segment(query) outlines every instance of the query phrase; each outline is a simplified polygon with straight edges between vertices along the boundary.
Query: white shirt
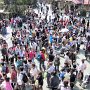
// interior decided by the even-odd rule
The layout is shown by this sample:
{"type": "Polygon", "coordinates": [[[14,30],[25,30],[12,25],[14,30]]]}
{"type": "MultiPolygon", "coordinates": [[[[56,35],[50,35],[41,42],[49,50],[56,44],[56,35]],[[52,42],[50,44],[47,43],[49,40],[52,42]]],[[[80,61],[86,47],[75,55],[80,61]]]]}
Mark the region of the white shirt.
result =
{"type": "Polygon", "coordinates": [[[24,57],[25,52],[20,50],[19,53],[20,57],[24,57]]]}
{"type": "Polygon", "coordinates": [[[20,85],[24,84],[23,83],[22,78],[23,80],[23,74],[22,73],[24,72],[19,72],[21,73],[17,74],[17,83],[20,85]]]}
{"type": "Polygon", "coordinates": [[[31,68],[30,73],[32,76],[37,77],[38,73],[38,69],[35,67],[36,68],[31,68]]]}
{"type": "Polygon", "coordinates": [[[32,63],[28,63],[30,62],[26,63],[28,64],[29,69],[31,69],[32,63]]]}
{"type": "Polygon", "coordinates": [[[66,73],[65,76],[64,80],[67,80],[65,81],[70,80],[70,73],[66,73]]]}
{"type": "Polygon", "coordinates": [[[61,86],[61,89],[59,90],[71,90],[70,87],[67,87],[61,86]]]}
{"type": "Polygon", "coordinates": [[[70,60],[68,56],[66,54],[65,56],[65,62],[69,62],[70,60]]]}
{"type": "Polygon", "coordinates": [[[11,83],[12,82],[9,82],[3,81],[1,85],[0,86],[1,90],[7,90],[8,89],[13,90],[11,83]],[[9,85],[9,83],[10,83],[10,84],[9,85]],[[7,85],[8,85],[8,86],[7,87],[7,85]]]}
{"type": "Polygon", "coordinates": [[[19,48],[16,48],[15,51],[16,54],[18,54],[20,50],[19,48]]]}
{"type": "Polygon", "coordinates": [[[83,31],[85,29],[82,27],[80,27],[80,31],[83,31]]]}
{"type": "Polygon", "coordinates": [[[62,42],[66,40],[65,35],[62,39],[62,42]]]}
{"type": "Polygon", "coordinates": [[[35,51],[37,46],[37,45],[34,41],[32,46],[35,51]]]}
{"type": "Polygon", "coordinates": [[[71,90],[69,86],[68,87],[64,87],[64,85],[62,81],[59,85],[59,90],[71,90]]]}
{"type": "Polygon", "coordinates": [[[3,81],[0,86],[1,89],[4,90],[5,90],[6,82],[7,81],[3,81]]]}
{"type": "Polygon", "coordinates": [[[52,67],[51,65],[47,71],[49,73],[53,73],[51,72],[55,71],[55,66],[52,65],[52,67]]]}
{"type": "Polygon", "coordinates": [[[80,69],[83,73],[86,68],[86,64],[85,63],[81,63],[79,66],[79,71],[80,69]]]}
{"type": "Polygon", "coordinates": [[[78,44],[81,44],[81,37],[76,38],[78,39],[78,44]]]}

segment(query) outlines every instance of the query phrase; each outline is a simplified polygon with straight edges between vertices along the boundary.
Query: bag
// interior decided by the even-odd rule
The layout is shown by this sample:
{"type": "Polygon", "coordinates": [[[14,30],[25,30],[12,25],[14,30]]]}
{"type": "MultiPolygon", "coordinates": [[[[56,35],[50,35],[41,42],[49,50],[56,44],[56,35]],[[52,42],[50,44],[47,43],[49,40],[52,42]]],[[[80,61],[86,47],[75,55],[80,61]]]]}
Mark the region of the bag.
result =
{"type": "Polygon", "coordinates": [[[64,79],[65,75],[64,71],[63,73],[60,73],[59,75],[60,79],[64,79]]]}
{"type": "Polygon", "coordinates": [[[37,59],[39,62],[41,59],[41,54],[38,54],[37,59]]]}
{"type": "Polygon", "coordinates": [[[39,85],[38,80],[35,81],[35,86],[38,87],[39,85]]]}
{"type": "Polygon", "coordinates": [[[23,77],[22,79],[24,83],[27,83],[28,82],[28,78],[26,74],[24,73],[22,73],[23,77]]]}
{"type": "Polygon", "coordinates": [[[6,72],[6,67],[4,65],[2,68],[2,72],[6,72]]]}
{"type": "Polygon", "coordinates": [[[24,66],[23,65],[23,61],[22,60],[18,60],[16,63],[16,67],[24,66]]]}

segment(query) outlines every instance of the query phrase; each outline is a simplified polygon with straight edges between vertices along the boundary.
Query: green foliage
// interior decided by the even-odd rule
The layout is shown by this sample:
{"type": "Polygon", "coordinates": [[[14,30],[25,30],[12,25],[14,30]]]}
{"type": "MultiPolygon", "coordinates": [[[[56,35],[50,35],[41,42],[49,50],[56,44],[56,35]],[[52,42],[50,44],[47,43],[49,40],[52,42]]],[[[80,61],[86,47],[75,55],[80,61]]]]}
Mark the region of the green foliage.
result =
{"type": "Polygon", "coordinates": [[[25,10],[27,10],[29,5],[30,7],[35,8],[37,7],[37,0],[3,0],[4,3],[7,8],[6,7],[6,11],[8,11],[12,13],[14,13],[23,14],[25,10]]]}
{"type": "Polygon", "coordinates": [[[3,0],[5,4],[11,4],[24,5],[32,5],[36,6],[37,2],[37,0],[3,0]]]}
{"type": "Polygon", "coordinates": [[[80,12],[80,16],[86,16],[86,10],[81,10],[80,12]]]}

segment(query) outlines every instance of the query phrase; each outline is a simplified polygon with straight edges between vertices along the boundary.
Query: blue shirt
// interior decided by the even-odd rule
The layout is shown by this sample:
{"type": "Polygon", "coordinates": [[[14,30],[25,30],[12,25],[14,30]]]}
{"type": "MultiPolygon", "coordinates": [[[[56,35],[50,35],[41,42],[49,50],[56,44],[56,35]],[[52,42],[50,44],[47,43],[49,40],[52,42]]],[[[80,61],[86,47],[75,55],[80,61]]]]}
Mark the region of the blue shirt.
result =
{"type": "Polygon", "coordinates": [[[49,38],[50,42],[51,44],[53,42],[53,38],[51,34],[49,38]]]}

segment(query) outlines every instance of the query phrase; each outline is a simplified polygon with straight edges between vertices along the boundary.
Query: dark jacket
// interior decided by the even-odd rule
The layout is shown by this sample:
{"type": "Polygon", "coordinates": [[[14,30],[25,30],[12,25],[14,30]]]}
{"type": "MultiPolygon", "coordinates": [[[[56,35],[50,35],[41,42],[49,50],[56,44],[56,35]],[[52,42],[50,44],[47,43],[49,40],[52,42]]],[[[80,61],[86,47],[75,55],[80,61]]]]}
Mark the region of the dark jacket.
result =
{"type": "Polygon", "coordinates": [[[57,88],[60,82],[59,79],[60,78],[56,75],[52,77],[51,80],[51,88],[57,88]]]}
{"type": "Polygon", "coordinates": [[[51,63],[54,59],[54,55],[53,54],[49,54],[49,60],[51,63]]]}
{"type": "Polygon", "coordinates": [[[41,85],[42,87],[43,83],[43,76],[39,76],[37,79],[40,86],[41,85]]]}

